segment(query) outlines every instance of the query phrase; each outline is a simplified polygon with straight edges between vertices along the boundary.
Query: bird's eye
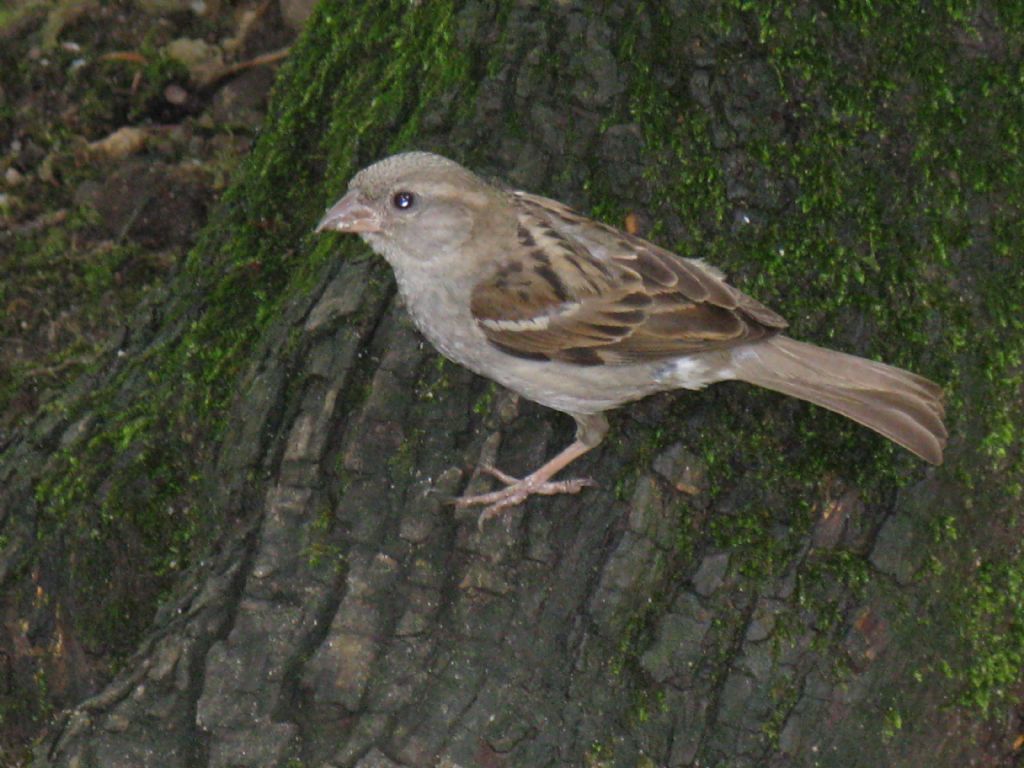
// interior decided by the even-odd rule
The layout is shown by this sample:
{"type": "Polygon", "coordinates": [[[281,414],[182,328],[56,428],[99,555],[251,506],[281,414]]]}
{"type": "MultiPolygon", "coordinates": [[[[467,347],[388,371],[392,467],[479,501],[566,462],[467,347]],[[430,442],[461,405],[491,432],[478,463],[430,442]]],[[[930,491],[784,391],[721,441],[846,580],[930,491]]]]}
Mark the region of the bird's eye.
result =
{"type": "Polygon", "coordinates": [[[404,191],[400,191],[395,193],[392,199],[392,203],[394,207],[400,210],[409,210],[415,205],[415,197],[412,192],[404,191]]]}

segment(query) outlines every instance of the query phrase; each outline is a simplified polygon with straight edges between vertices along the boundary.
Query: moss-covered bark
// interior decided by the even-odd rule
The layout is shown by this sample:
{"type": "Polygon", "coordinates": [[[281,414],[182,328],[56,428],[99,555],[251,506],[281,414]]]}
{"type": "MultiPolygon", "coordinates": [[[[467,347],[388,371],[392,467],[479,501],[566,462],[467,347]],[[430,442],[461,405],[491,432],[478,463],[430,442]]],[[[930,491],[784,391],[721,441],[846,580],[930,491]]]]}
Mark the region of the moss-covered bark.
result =
{"type": "Polygon", "coordinates": [[[31,717],[99,690],[61,718],[37,753],[38,765],[520,765],[958,765],[1008,754],[1024,649],[1019,531],[1024,189],[1024,18],[1015,10],[963,5],[879,11],[865,5],[748,8],[749,3],[501,5],[439,2],[372,7],[325,1],[281,74],[269,123],[248,164],[165,297],[150,306],[118,358],[83,381],[5,449],[0,466],[8,717],[31,717]],[[614,417],[612,439],[580,465],[602,483],[579,497],[535,501],[482,533],[444,504],[483,452],[520,471],[569,437],[567,420],[506,396],[425,350],[392,298],[390,275],[360,244],[310,236],[318,213],[359,166],[400,148],[430,148],[618,223],[633,212],[652,239],[725,268],[740,286],[788,316],[796,336],[908,366],[948,385],[952,441],[946,465],[933,470],[839,417],[736,384],[644,401],[614,417]]]}

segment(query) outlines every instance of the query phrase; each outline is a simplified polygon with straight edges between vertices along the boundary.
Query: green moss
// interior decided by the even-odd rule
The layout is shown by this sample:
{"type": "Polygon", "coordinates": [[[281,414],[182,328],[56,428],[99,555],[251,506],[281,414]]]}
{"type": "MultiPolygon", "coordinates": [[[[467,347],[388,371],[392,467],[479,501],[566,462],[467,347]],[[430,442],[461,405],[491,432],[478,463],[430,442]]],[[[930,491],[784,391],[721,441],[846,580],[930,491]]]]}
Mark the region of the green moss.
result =
{"type": "Polygon", "coordinates": [[[431,401],[440,396],[445,392],[451,389],[453,385],[450,374],[453,365],[442,356],[438,355],[433,358],[432,364],[433,370],[429,371],[416,382],[416,398],[421,401],[431,401]]]}
{"type": "Polygon", "coordinates": [[[974,579],[963,590],[955,607],[958,612],[958,627],[961,637],[968,647],[966,664],[962,669],[946,664],[945,671],[960,686],[962,703],[988,713],[997,705],[1016,700],[1024,665],[1024,561],[1016,558],[982,563],[974,579]]]}
{"type": "MultiPolygon", "coordinates": [[[[646,32],[647,19],[639,13],[635,18],[639,25],[627,27],[620,41],[617,59],[631,62],[634,69],[624,115],[617,122],[634,122],[642,128],[645,142],[645,179],[661,192],[658,199],[671,208],[672,212],[682,217],[680,227],[688,239],[682,243],[664,243],[684,254],[708,255],[704,249],[713,249],[724,223],[728,206],[719,158],[713,146],[710,118],[700,110],[689,110],[683,120],[677,95],[664,87],[654,75],[655,71],[675,71],[678,66],[671,60],[688,32],[678,19],[656,17],[652,23],[654,40],[639,46],[637,42],[646,32]]],[[[657,240],[664,211],[658,211],[651,236],[657,240]]],[[[615,210],[610,202],[598,202],[596,211],[615,210]]],[[[622,222],[620,216],[609,221],[622,222]]]]}
{"type": "Polygon", "coordinates": [[[614,749],[611,745],[600,742],[594,742],[583,756],[583,763],[586,768],[603,768],[614,765],[614,749]]]}
{"type": "Polygon", "coordinates": [[[332,533],[334,529],[335,517],[333,507],[324,503],[319,509],[315,518],[309,529],[310,539],[305,549],[305,553],[308,566],[313,569],[328,567],[339,571],[346,566],[345,553],[342,547],[332,539],[332,533]]]}
{"type": "Polygon", "coordinates": [[[389,476],[395,481],[403,481],[412,478],[416,467],[416,461],[418,457],[418,450],[424,443],[425,431],[421,429],[414,429],[409,432],[396,451],[388,457],[388,468],[389,476]]]}
{"type": "MultiPolygon", "coordinates": [[[[604,117],[604,126],[633,121],[644,130],[646,179],[655,187],[655,219],[675,218],[684,234],[681,242],[662,242],[686,255],[703,256],[732,273],[739,286],[782,312],[791,322],[793,335],[910,367],[945,384],[956,480],[966,490],[984,483],[999,490],[976,503],[988,510],[1013,508],[1020,499],[1024,474],[1019,393],[1024,385],[1024,281],[1016,280],[1024,244],[1024,81],[1020,61],[1002,51],[1018,51],[1024,39],[1023,13],[1003,7],[990,27],[974,30],[975,6],[950,2],[923,14],[916,8],[880,10],[868,4],[843,4],[826,14],[811,6],[756,5],[741,1],[716,5],[707,18],[684,19],[646,6],[620,36],[620,58],[633,64],[625,115],[604,117]],[[653,75],[667,70],[684,83],[697,72],[669,59],[696,40],[744,38],[753,27],[760,48],[718,46],[711,77],[738,73],[789,111],[783,115],[750,111],[747,124],[713,125],[707,113],[653,75]],[[721,137],[742,147],[753,193],[765,221],[732,228],[726,217],[733,208],[721,170],[721,137]],[[971,441],[966,453],[957,448],[958,434],[971,441]],[[780,129],[781,117],[800,132],[780,129]]],[[[817,498],[819,478],[837,475],[859,489],[867,509],[891,505],[895,490],[921,478],[920,465],[876,436],[844,420],[805,406],[781,431],[801,447],[780,445],[770,423],[761,429],[737,412],[718,407],[715,427],[701,445],[712,499],[736,498],[737,465],[773,495],[744,494],[729,515],[710,519],[708,541],[733,553],[740,573],[757,585],[798,565],[800,606],[817,617],[826,637],[844,630],[851,593],[839,594],[835,584],[862,595],[872,576],[865,551],[842,550],[795,562],[815,512],[806,502],[784,509],[778,502],[817,498]]],[[[930,574],[945,578],[940,593],[955,600],[939,611],[961,637],[960,645],[939,643],[962,699],[985,710],[1021,682],[1021,628],[1012,620],[1021,555],[1014,545],[977,573],[961,553],[974,545],[991,550],[978,533],[963,535],[975,514],[966,506],[959,517],[944,513],[932,526],[941,551],[930,557],[930,574]]],[[[598,177],[587,185],[596,216],[619,224],[614,184],[598,177]]],[[[737,391],[736,395],[765,413],[780,406],[778,397],[737,391]]],[[[1003,523],[1013,530],[1020,524],[1004,514],[1003,523]]],[[[990,519],[978,522],[978,531],[994,526],[990,519]]],[[[644,454],[634,466],[633,474],[650,458],[644,454]]],[[[884,732],[899,730],[890,716],[884,732]]]]}
{"type": "Polygon", "coordinates": [[[495,397],[497,393],[497,385],[492,382],[488,385],[480,396],[473,405],[472,409],[475,414],[482,416],[490,413],[492,409],[495,397]]]}
{"type": "MultiPolygon", "coordinates": [[[[790,99],[809,108],[807,93],[824,93],[828,111],[802,115],[806,127],[799,143],[791,146],[762,145],[756,154],[770,170],[799,180],[796,210],[815,225],[810,239],[802,222],[779,218],[760,245],[763,270],[751,284],[756,295],[771,295],[772,288],[800,285],[800,292],[786,295],[785,313],[791,318],[840,318],[852,307],[872,324],[870,353],[931,375],[948,385],[950,423],[979,436],[982,455],[969,473],[991,477],[1008,500],[1020,498],[1020,407],[1014,406],[1022,381],[1021,281],[1005,284],[1006,271],[1024,249],[1020,218],[1024,164],[1019,126],[1024,118],[1020,66],[995,56],[955,57],[956,34],[970,34],[971,8],[950,4],[923,21],[919,13],[883,14],[865,11],[829,15],[833,34],[858,41],[860,58],[853,64],[835,59],[836,46],[820,44],[822,16],[784,12],[760,16],[761,37],[790,99]],[[969,295],[957,287],[965,267],[976,285],[969,295]],[[967,406],[971,412],[971,424],[958,421],[967,406]],[[972,305],[976,296],[984,296],[985,308],[972,305]],[[978,226],[979,209],[987,221],[978,226]]],[[[1016,550],[977,572],[949,548],[933,572],[946,575],[956,600],[947,606],[964,641],[959,647],[944,646],[949,673],[963,692],[962,699],[984,710],[1021,680],[1023,630],[1012,618],[1020,597],[1015,587],[1021,560],[1016,550]]],[[[908,480],[885,448],[852,473],[871,499],[908,480]]],[[[866,571],[860,557],[846,552],[839,572],[826,571],[825,577],[863,585],[866,571]]],[[[940,543],[958,542],[958,527],[948,514],[936,523],[940,543]]],[[[1003,19],[999,33],[1021,41],[1021,19],[1003,19]]],[[[899,729],[890,716],[883,731],[891,735],[899,729]]],[[[833,337],[843,343],[842,325],[833,337]]]]}
{"type": "MultiPolygon", "coordinates": [[[[323,184],[326,196],[336,194],[361,162],[414,142],[420,117],[445,94],[462,92],[462,104],[475,86],[468,77],[469,53],[454,40],[454,3],[439,2],[412,7],[397,2],[370,12],[352,5],[323,5],[283,68],[265,128],[245,167],[190,255],[166,309],[164,330],[143,355],[127,361],[109,386],[71,407],[92,413],[95,428],[85,444],[72,444],[56,456],[47,476],[36,487],[36,498],[43,510],[42,541],[63,536],[78,552],[68,577],[83,608],[73,614],[93,642],[129,645],[149,621],[155,597],[192,558],[198,532],[217,527],[217,511],[203,505],[201,466],[224,430],[238,380],[269,326],[291,302],[303,300],[320,277],[325,262],[357,250],[332,238],[311,239],[312,226],[325,202],[308,194],[323,184]],[[118,592],[108,577],[121,559],[130,559],[139,582],[118,592]],[[298,145],[290,137],[323,135],[320,146],[298,145]],[[112,599],[93,599],[110,588],[116,592],[112,599]],[[128,531],[133,546],[123,545],[128,531]],[[398,125],[396,135],[383,129],[398,125]]],[[[155,56],[151,82],[162,82],[178,73],[155,56]]],[[[110,270],[108,261],[93,266],[86,282],[98,288],[110,270]]],[[[64,244],[53,239],[43,249],[60,250],[64,244]]],[[[62,229],[53,229],[46,237],[62,238],[62,229]]]]}
{"type": "Polygon", "coordinates": [[[885,711],[882,733],[882,737],[885,742],[891,742],[898,734],[903,726],[903,719],[899,709],[895,706],[891,706],[885,711]]]}
{"type": "Polygon", "coordinates": [[[610,441],[619,458],[616,463],[620,470],[615,475],[612,485],[615,498],[620,501],[626,501],[632,497],[639,477],[650,470],[652,463],[659,453],[663,451],[674,437],[667,429],[657,428],[626,436],[613,423],[610,433],[610,441]]]}

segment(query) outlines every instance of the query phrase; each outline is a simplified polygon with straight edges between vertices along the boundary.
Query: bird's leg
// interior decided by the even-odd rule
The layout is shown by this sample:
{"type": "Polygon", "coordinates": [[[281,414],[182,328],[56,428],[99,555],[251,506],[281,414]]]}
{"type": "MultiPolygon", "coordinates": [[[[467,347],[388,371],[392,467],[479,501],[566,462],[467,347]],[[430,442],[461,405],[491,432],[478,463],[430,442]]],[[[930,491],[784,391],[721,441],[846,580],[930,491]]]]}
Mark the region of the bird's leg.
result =
{"type": "Polygon", "coordinates": [[[553,476],[581,456],[600,444],[608,430],[607,420],[601,414],[591,415],[573,415],[577,422],[576,440],[557,455],[533,472],[520,480],[490,466],[482,465],[479,469],[505,483],[506,487],[493,492],[459,498],[453,503],[460,508],[477,505],[486,505],[478,520],[478,525],[482,528],[484,522],[499,514],[503,510],[521,504],[531,495],[577,494],[585,487],[597,484],[589,478],[582,478],[559,481],[550,481],[553,476]]]}

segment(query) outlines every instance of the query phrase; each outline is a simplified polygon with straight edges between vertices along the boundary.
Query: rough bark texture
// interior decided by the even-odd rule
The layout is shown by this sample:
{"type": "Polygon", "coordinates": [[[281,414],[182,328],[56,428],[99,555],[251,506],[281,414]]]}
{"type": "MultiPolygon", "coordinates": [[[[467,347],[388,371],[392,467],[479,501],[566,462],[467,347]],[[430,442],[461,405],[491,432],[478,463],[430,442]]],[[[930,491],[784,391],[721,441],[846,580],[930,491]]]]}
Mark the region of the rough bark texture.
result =
{"type": "Polygon", "coordinates": [[[7,698],[66,705],[34,751],[36,766],[202,766],[931,765],[994,764],[1013,755],[1021,661],[1020,448],[1022,109],[1020,54],[1024,20],[983,10],[838,14],[810,7],[755,15],[731,2],[690,5],[422,3],[376,7],[324,2],[282,74],[266,134],[182,273],[132,330],[111,367],[88,378],[7,447],[0,463],[7,698]],[[443,502],[463,490],[482,456],[515,473],[536,464],[571,438],[570,420],[522,402],[440,359],[420,340],[394,299],[389,272],[358,243],[309,236],[318,213],[360,165],[410,146],[438,151],[621,225],[627,216],[654,240],[727,269],[737,284],[789,317],[796,336],[908,366],[949,385],[952,444],[946,465],[934,470],[834,415],[737,385],[646,400],[615,415],[611,439],[574,469],[601,482],[578,497],[536,500],[482,531],[443,502]],[[155,530],[185,554],[158,566],[136,559],[155,530]],[[154,583],[166,588],[154,616],[154,583]]]}

